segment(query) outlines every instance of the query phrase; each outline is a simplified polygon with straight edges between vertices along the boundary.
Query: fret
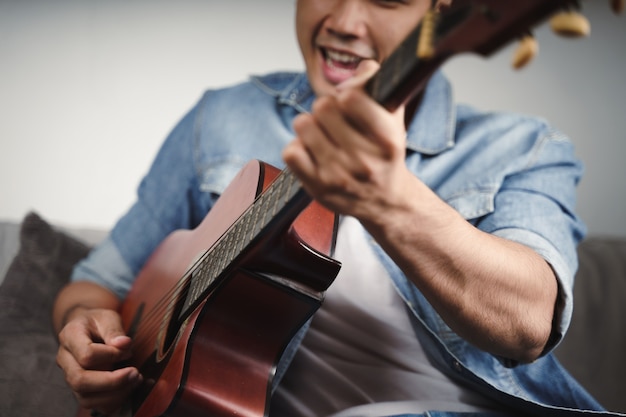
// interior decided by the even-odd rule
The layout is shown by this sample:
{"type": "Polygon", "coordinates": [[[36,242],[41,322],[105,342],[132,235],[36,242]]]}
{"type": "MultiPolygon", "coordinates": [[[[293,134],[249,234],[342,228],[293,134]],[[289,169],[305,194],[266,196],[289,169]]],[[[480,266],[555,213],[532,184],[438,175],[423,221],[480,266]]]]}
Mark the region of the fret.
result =
{"type": "Polygon", "coordinates": [[[230,263],[234,258],[234,246],[236,242],[237,238],[237,229],[235,225],[227,234],[226,241],[224,245],[225,247],[225,251],[226,255],[225,259],[230,263]]]}
{"type": "MultiPolygon", "coordinates": [[[[251,219],[250,210],[248,210],[244,215],[242,218],[243,220],[242,224],[243,234],[241,241],[242,245],[247,245],[252,239],[252,235],[250,232],[250,225],[251,219]]],[[[240,250],[244,248],[242,247],[238,249],[240,250]]]]}
{"type": "Polygon", "coordinates": [[[216,272],[217,270],[217,262],[215,257],[210,253],[207,256],[207,260],[206,265],[207,269],[207,274],[210,278],[211,276],[210,282],[207,283],[207,286],[212,282],[214,278],[217,274],[216,272]]]}
{"type": "Polygon", "coordinates": [[[201,275],[201,270],[199,271],[193,271],[189,276],[191,280],[191,291],[190,291],[192,299],[196,299],[198,295],[199,292],[201,292],[202,282],[202,280],[197,278],[196,274],[196,272],[200,272],[197,275],[201,275]]]}
{"type": "MultiPolygon", "coordinates": [[[[199,291],[201,294],[204,290],[210,283],[212,272],[212,262],[211,264],[212,257],[205,256],[203,260],[201,261],[199,275],[201,285],[198,285],[199,291]]],[[[200,294],[196,295],[200,297],[200,294]]]]}
{"type": "Polygon", "coordinates": [[[221,247],[221,251],[223,260],[227,263],[230,262],[229,256],[230,254],[229,248],[230,248],[233,232],[234,228],[231,228],[223,237],[221,242],[220,243],[221,247]]]}
{"type": "Polygon", "coordinates": [[[192,286],[191,299],[192,303],[199,298],[204,289],[206,283],[205,279],[207,266],[205,262],[206,258],[199,263],[199,268],[193,271],[191,275],[192,282],[192,286]]]}
{"type": "Polygon", "coordinates": [[[259,212],[255,220],[254,231],[255,235],[259,233],[265,225],[269,222],[267,218],[269,214],[268,201],[270,201],[269,197],[262,200],[262,201],[258,208],[259,212]]]}
{"type": "Polygon", "coordinates": [[[284,190],[278,197],[275,203],[276,207],[276,211],[280,211],[287,203],[291,198],[290,191],[291,193],[292,177],[289,175],[284,175],[281,184],[281,189],[284,190]]]}
{"type": "Polygon", "coordinates": [[[300,189],[299,183],[294,175],[287,171],[283,171],[275,180],[256,200],[224,234],[214,245],[212,249],[204,255],[190,275],[190,286],[181,316],[185,315],[196,303],[239,254],[243,252],[261,233],[281,210],[289,204],[300,189]]]}
{"type": "Polygon", "coordinates": [[[202,278],[202,272],[200,275],[200,279],[196,279],[196,276],[193,274],[191,275],[193,284],[193,290],[191,296],[192,303],[193,302],[199,298],[201,293],[203,292],[204,286],[204,281],[202,278]]]}
{"type": "Polygon", "coordinates": [[[217,272],[216,263],[215,257],[214,257],[209,254],[206,259],[204,263],[203,272],[204,277],[203,280],[203,284],[199,293],[195,298],[197,299],[202,296],[202,292],[203,294],[213,282],[217,276],[217,272]]]}
{"type": "Polygon", "coordinates": [[[273,198],[271,202],[272,208],[271,216],[274,217],[278,211],[279,208],[278,205],[280,198],[283,194],[284,185],[284,181],[285,175],[281,175],[276,181],[278,189],[276,193],[278,195],[274,198],[273,198]]]}
{"type": "Polygon", "coordinates": [[[295,175],[291,174],[287,177],[289,177],[290,190],[289,194],[284,203],[285,205],[293,198],[294,198],[297,193],[301,188],[300,184],[295,175]]]}
{"type": "Polygon", "coordinates": [[[249,217],[246,212],[243,217],[238,221],[236,226],[238,230],[237,231],[237,244],[235,248],[235,252],[240,252],[250,241],[248,237],[249,221],[249,217]]]}
{"type": "Polygon", "coordinates": [[[249,215],[245,216],[248,218],[247,223],[247,227],[246,227],[248,231],[247,241],[252,241],[254,237],[256,234],[254,230],[254,226],[256,225],[258,217],[259,205],[255,204],[252,208],[249,213],[249,215]]]}
{"type": "Polygon", "coordinates": [[[222,242],[221,238],[217,245],[217,252],[214,256],[216,257],[217,267],[217,271],[221,271],[225,268],[226,264],[224,249],[222,243],[222,242]]]}
{"type": "Polygon", "coordinates": [[[234,229],[235,233],[234,234],[235,238],[234,239],[234,243],[232,249],[233,254],[241,252],[243,248],[249,242],[245,242],[245,233],[246,235],[245,223],[244,221],[240,221],[235,224],[234,229]]]}

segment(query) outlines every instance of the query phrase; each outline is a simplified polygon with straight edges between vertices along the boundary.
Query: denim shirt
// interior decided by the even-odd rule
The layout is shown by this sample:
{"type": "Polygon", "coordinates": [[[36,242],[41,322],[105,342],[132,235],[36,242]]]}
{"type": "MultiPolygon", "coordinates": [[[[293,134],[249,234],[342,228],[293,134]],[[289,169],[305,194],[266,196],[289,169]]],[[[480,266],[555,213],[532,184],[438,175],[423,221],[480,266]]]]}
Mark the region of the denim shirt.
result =
{"type": "MultiPolygon", "coordinates": [[[[561,367],[550,352],[564,335],[572,314],[572,286],[577,265],[576,245],[584,233],[584,227],[574,213],[575,191],[582,169],[569,140],[542,120],[515,114],[481,113],[467,106],[453,104],[451,87],[442,74],[436,73],[428,84],[422,103],[407,130],[407,165],[413,173],[474,226],[486,232],[527,245],[548,261],[557,275],[560,292],[550,343],[543,356],[531,364],[517,364],[479,350],[455,334],[443,321],[423,296],[373,239],[369,240],[392,279],[400,295],[413,313],[413,326],[419,326],[420,341],[432,362],[446,374],[503,404],[534,415],[579,415],[580,410],[601,410],[600,406],[561,367]]],[[[293,137],[292,120],[298,113],[309,111],[315,97],[304,74],[274,73],[223,89],[208,91],[171,132],[139,187],[137,201],[114,227],[109,237],[75,268],[72,279],[91,280],[108,287],[122,299],[131,286],[134,278],[159,243],[173,230],[194,228],[200,223],[222,192],[247,161],[257,159],[282,168],[281,151],[293,137]]],[[[289,345],[278,365],[274,386],[278,384],[306,330],[306,325],[289,345]]]]}

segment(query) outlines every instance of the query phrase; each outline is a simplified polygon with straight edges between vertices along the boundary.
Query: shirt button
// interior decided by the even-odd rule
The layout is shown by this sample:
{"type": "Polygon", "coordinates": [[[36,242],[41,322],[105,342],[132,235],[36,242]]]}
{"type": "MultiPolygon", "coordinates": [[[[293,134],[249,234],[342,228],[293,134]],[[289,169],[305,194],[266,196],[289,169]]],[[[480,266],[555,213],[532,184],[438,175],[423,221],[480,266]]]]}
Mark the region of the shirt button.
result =
{"type": "Polygon", "coordinates": [[[456,361],[455,360],[453,364],[455,369],[458,372],[462,372],[462,367],[460,363],[461,362],[456,361]]]}

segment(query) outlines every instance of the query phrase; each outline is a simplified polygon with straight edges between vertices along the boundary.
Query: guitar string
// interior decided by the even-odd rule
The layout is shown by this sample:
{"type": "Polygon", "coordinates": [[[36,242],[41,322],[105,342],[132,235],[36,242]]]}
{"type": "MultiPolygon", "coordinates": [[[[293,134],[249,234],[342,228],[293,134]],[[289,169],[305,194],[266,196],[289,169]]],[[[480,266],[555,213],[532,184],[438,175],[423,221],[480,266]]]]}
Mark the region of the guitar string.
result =
{"type": "MultiPolygon", "coordinates": [[[[153,336],[158,335],[166,324],[165,321],[169,321],[177,318],[173,317],[167,317],[169,309],[171,315],[174,308],[174,304],[180,300],[186,300],[192,283],[191,282],[195,271],[201,268],[202,263],[206,263],[209,258],[214,258],[221,255],[223,244],[226,234],[223,234],[216,242],[183,276],[152,308],[141,322],[134,338],[140,352],[144,350],[140,348],[147,347],[144,343],[151,343],[153,336]]],[[[212,275],[216,275],[215,266],[208,272],[212,275]]],[[[195,279],[203,279],[204,275],[196,275],[195,279]]],[[[227,233],[234,229],[235,223],[228,229],[227,233]]]]}
{"type": "MultiPolygon", "coordinates": [[[[272,217],[276,214],[285,180],[290,182],[283,204],[283,208],[295,194],[293,190],[294,177],[286,168],[278,176],[275,180],[244,212],[213,245],[210,249],[205,252],[172,288],[170,288],[140,321],[133,337],[133,346],[136,351],[143,352],[150,348],[149,344],[156,344],[152,347],[157,350],[158,334],[170,323],[164,323],[178,318],[166,316],[172,313],[174,305],[179,300],[186,300],[194,279],[206,280],[206,272],[200,276],[194,276],[194,272],[201,268],[203,263],[214,256],[216,251],[223,250],[224,241],[233,235],[233,230],[237,228],[247,231],[246,227],[240,227],[245,220],[249,220],[252,212],[256,215],[250,235],[246,244],[241,247],[241,251],[260,233],[269,221],[266,215],[262,217],[262,225],[257,232],[253,230],[259,226],[258,217],[259,207],[264,208],[263,213],[268,214],[267,205],[273,204],[272,217]],[[274,191],[279,186],[279,192],[274,191]]],[[[204,293],[223,271],[226,267],[218,268],[216,272],[212,266],[208,274],[212,276],[208,284],[203,285],[204,289],[200,293],[204,293]]],[[[223,254],[230,258],[226,264],[230,263],[236,256],[232,256],[232,252],[223,254]]],[[[249,221],[243,225],[248,227],[249,221]]],[[[194,304],[195,299],[187,308],[194,304]]]]}
{"type": "MultiPolygon", "coordinates": [[[[161,302],[156,305],[143,323],[136,336],[138,349],[148,348],[145,343],[151,343],[152,337],[144,337],[154,335],[154,329],[160,327],[159,332],[164,331],[163,327],[167,322],[175,318],[170,316],[173,312],[173,303],[177,300],[181,299],[186,300],[193,285],[191,282],[192,278],[197,278],[196,281],[206,281],[208,276],[210,282],[214,281],[224,268],[234,257],[230,248],[233,241],[231,231],[243,223],[240,221],[231,228],[226,236],[216,242],[210,254],[205,254],[199,261],[197,266],[192,267],[188,273],[168,292],[168,296],[163,298],[161,302]],[[227,258],[226,262],[212,262],[216,257],[221,258],[227,258]],[[211,266],[205,270],[203,265],[207,265],[207,259],[210,259],[209,263],[211,266]],[[200,276],[193,273],[200,270],[200,276]]],[[[254,213],[258,213],[258,207],[263,205],[256,204],[254,213]]],[[[246,220],[250,218],[249,214],[241,216],[246,220]]],[[[206,283],[194,287],[207,287],[206,283]]],[[[199,295],[204,291],[199,291],[199,295]]],[[[252,232],[251,236],[256,235],[252,232]]],[[[193,301],[189,304],[194,305],[193,301]]]]}

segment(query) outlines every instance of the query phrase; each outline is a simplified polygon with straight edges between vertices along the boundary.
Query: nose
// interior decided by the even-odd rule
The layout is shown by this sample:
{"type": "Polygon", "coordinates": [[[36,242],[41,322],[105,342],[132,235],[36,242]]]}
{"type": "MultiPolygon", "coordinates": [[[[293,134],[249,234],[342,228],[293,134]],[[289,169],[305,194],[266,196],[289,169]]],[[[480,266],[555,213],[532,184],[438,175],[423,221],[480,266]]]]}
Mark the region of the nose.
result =
{"type": "Polygon", "coordinates": [[[345,39],[356,38],[365,36],[367,27],[366,20],[367,9],[363,3],[368,0],[337,0],[333,8],[328,15],[324,25],[324,27],[328,32],[345,39]]]}

